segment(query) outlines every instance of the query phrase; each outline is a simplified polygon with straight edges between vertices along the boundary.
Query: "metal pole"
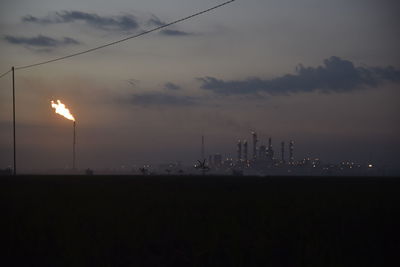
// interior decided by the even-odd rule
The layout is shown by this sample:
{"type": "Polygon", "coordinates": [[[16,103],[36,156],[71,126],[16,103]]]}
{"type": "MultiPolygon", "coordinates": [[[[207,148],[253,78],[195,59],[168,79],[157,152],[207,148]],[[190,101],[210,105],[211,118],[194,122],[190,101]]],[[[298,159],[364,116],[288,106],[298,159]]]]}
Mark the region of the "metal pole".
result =
{"type": "Polygon", "coordinates": [[[16,160],[16,141],[15,124],[15,82],[14,67],[12,67],[12,77],[13,95],[13,163],[14,167],[13,169],[13,173],[14,177],[17,173],[16,160]]]}
{"type": "Polygon", "coordinates": [[[204,135],[202,135],[201,144],[201,160],[205,160],[205,156],[204,145],[204,135]]]}
{"type": "Polygon", "coordinates": [[[74,120],[73,125],[73,170],[75,170],[75,153],[76,137],[76,123],[74,120]]]}

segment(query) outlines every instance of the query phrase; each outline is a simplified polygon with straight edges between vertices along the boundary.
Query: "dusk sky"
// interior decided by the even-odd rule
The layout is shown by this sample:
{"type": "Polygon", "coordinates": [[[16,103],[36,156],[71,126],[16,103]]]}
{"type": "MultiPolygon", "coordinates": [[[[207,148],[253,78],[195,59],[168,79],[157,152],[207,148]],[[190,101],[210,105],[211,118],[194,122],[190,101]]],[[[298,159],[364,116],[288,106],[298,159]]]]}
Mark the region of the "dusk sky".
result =
{"type": "MultiPolygon", "coordinates": [[[[18,168],[23,171],[71,167],[72,123],[53,112],[49,101],[59,99],[69,107],[77,122],[77,164],[79,168],[120,168],[143,164],[181,161],[189,165],[199,159],[201,135],[205,135],[206,155],[215,153],[235,157],[235,145],[238,139],[251,141],[251,131],[256,131],[262,145],[272,136],[273,147],[279,152],[279,142],[295,140],[295,160],[315,156],[326,162],[349,160],[363,163],[371,161],[381,165],[400,166],[400,134],[400,3],[394,0],[270,0],[237,0],[232,3],[192,19],[159,31],[87,54],[48,64],[16,71],[17,143],[18,168]]],[[[225,2],[213,0],[110,0],[2,0],[0,6],[0,74],[15,66],[23,66],[74,53],[130,36],[225,2]]],[[[12,167],[12,98],[11,75],[0,78],[0,168],[12,167]]]]}

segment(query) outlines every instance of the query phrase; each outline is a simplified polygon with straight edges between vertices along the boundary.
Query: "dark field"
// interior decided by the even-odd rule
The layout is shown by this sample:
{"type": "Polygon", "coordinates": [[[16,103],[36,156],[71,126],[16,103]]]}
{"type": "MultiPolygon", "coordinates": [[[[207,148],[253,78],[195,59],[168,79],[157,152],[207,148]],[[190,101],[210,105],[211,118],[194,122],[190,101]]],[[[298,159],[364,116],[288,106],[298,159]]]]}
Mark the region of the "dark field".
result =
{"type": "Polygon", "coordinates": [[[298,177],[294,178],[274,177],[265,178],[245,177],[194,177],[76,176],[22,176],[18,177],[0,177],[0,228],[2,249],[0,266],[385,266],[400,266],[397,255],[400,251],[398,228],[400,224],[399,216],[400,191],[399,181],[395,178],[312,178],[298,177]]]}

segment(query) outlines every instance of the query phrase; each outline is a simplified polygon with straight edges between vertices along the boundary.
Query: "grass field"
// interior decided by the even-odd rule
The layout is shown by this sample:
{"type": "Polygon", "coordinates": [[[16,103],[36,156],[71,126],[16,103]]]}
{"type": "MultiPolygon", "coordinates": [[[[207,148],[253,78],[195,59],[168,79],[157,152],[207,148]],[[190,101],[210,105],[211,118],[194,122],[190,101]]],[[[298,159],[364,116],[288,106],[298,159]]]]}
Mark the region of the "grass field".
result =
{"type": "Polygon", "coordinates": [[[1,239],[3,255],[0,259],[0,266],[385,266],[400,266],[390,263],[390,257],[397,254],[400,250],[398,230],[399,224],[400,184],[396,178],[272,177],[228,177],[194,176],[190,177],[91,176],[21,176],[17,177],[0,177],[1,239]]]}

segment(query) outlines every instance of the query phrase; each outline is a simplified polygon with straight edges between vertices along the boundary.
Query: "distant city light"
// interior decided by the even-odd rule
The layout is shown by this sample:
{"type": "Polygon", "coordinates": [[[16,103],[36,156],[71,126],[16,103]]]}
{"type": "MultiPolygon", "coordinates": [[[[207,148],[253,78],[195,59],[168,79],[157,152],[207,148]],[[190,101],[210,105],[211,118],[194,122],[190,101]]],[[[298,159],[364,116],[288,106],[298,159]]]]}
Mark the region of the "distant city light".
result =
{"type": "Polygon", "coordinates": [[[374,165],[370,164],[369,163],[368,168],[372,168],[373,166],[374,165]]]}

